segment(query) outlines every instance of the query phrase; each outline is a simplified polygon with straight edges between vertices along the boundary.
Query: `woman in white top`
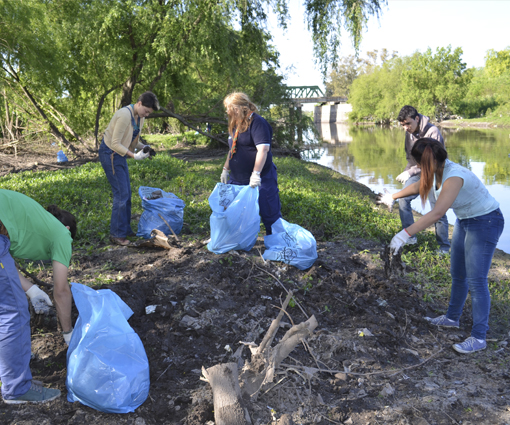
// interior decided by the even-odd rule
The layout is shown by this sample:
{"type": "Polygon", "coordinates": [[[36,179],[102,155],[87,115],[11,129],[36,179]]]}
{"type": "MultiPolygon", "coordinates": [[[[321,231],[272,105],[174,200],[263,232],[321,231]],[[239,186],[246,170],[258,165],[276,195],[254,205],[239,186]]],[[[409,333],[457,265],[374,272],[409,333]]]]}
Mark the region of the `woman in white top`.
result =
{"type": "Polygon", "coordinates": [[[389,245],[394,254],[414,235],[430,226],[442,217],[449,208],[453,209],[457,217],[454,228],[451,246],[451,266],[452,286],[449,306],[446,314],[435,318],[425,318],[432,324],[445,327],[459,327],[459,321],[468,292],[471,293],[473,325],[470,337],[462,343],[453,345],[454,349],[461,353],[469,353],[481,350],[486,348],[486,333],[489,327],[490,297],[488,285],[488,274],[495,249],[504,227],[504,218],[499,208],[499,204],[490,194],[479,178],[469,170],[447,159],[447,153],[443,146],[434,139],[424,138],[416,142],[411,153],[421,167],[422,173],[419,181],[394,194],[388,193],[380,197],[378,202],[391,206],[396,199],[419,193],[424,204],[430,190],[434,191],[437,201],[433,210],[423,216],[412,225],[395,235],[389,245]]]}

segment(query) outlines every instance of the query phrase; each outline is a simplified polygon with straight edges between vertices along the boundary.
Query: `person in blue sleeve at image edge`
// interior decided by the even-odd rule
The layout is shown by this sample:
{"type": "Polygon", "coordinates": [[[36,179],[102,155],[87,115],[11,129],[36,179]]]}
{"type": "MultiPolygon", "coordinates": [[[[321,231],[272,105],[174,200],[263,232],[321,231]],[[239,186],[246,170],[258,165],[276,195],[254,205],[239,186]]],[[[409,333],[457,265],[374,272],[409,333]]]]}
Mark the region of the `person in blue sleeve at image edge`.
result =
{"type": "Polygon", "coordinates": [[[221,174],[221,183],[240,185],[248,185],[259,190],[259,199],[260,215],[268,236],[272,233],[271,227],[281,216],[281,206],[278,187],[276,167],[273,162],[271,149],[272,137],[272,129],[269,123],[257,113],[257,107],[245,93],[235,92],[228,95],[224,100],[224,104],[228,116],[229,142],[230,149],[221,174]]]}

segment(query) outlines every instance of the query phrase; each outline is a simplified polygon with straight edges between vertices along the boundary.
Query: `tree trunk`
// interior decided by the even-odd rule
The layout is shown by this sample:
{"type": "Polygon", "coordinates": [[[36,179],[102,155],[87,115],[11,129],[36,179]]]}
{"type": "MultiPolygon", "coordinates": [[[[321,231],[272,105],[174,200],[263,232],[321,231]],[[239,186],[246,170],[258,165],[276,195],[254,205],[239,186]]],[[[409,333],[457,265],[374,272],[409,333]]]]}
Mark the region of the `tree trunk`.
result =
{"type": "Polygon", "coordinates": [[[247,409],[245,406],[242,398],[238,380],[237,363],[229,363],[216,365],[208,369],[202,368],[202,372],[205,379],[211,386],[213,394],[215,425],[251,425],[252,423],[247,409]]]}
{"type": "MultiPolygon", "coordinates": [[[[228,142],[218,137],[206,132],[203,132],[200,128],[196,127],[185,119],[184,117],[169,110],[160,106],[160,110],[164,113],[154,113],[149,116],[149,118],[164,117],[168,117],[175,118],[186,126],[211,139],[221,143],[228,146],[228,142]]],[[[204,118],[204,122],[213,122],[216,120],[212,119],[208,121],[204,118]]],[[[219,122],[224,123],[224,121],[218,121],[219,122]]]]}
{"type": "Polygon", "coordinates": [[[40,107],[37,102],[33,97],[26,87],[20,84],[20,86],[25,94],[29,99],[41,116],[46,122],[49,125],[51,133],[68,148],[75,154],[77,155],[78,153],[75,147],[74,147],[48,118],[44,111],[40,107]]]}

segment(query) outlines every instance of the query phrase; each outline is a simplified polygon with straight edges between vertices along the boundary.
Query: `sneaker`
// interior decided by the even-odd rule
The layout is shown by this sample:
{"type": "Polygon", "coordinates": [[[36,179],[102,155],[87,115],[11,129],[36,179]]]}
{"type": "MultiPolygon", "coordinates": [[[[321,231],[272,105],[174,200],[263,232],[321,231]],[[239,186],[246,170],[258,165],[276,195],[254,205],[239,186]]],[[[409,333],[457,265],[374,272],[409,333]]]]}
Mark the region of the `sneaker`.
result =
{"type": "Polygon", "coordinates": [[[31,386],[28,392],[14,399],[4,399],[4,403],[9,404],[39,403],[45,403],[55,399],[59,397],[61,393],[59,389],[54,389],[46,388],[41,385],[37,385],[33,380],[31,386]]]}
{"type": "Polygon", "coordinates": [[[453,349],[460,353],[471,353],[482,350],[486,348],[486,342],[485,340],[481,342],[477,339],[473,337],[468,337],[463,343],[457,344],[453,344],[453,349]]]}
{"type": "Polygon", "coordinates": [[[435,318],[425,317],[424,319],[433,325],[443,327],[450,327],[459,328],[459,320],[455,321],[447,318],[446,315],[443,315],[435,318]]]}
{"type": "Polygon", "coordinates": [[[417,237],[415,236],[410,237],[407,241],[406,244],[410,245],[418,243],[417,242],[417,237]]]}
{"type": "Polygon", "coordinates": [[[437,254],[442,255],[449,255],[450,253],[448,249],[438,249],[436,252],[437,254]]]}

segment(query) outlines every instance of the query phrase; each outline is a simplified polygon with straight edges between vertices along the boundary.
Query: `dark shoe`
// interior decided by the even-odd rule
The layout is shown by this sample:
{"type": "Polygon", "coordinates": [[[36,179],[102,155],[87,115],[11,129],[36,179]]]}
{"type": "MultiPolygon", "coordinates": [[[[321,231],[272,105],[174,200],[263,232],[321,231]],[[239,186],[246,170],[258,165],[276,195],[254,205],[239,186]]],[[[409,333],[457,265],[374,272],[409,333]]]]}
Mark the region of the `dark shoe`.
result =
{"type": "Polygon", "coordinates": [[[110,242],[117,245],[123,246],[127,246],[131,244],[131,243],[128,239],[124,238],[110,236],[110,242]]]}
{"type": "Polygon", "coordinates": [[[60,390],[47,388],[41,386],[32,381],[32,385],[27,393],[14,399],[4,399],[5,404],[13,404],[36,403],[43,403],[48,402],[55,399],[59,397],[61,393],[60,390]]]}

